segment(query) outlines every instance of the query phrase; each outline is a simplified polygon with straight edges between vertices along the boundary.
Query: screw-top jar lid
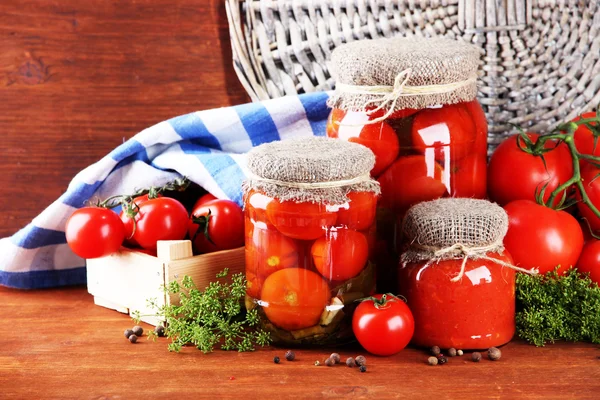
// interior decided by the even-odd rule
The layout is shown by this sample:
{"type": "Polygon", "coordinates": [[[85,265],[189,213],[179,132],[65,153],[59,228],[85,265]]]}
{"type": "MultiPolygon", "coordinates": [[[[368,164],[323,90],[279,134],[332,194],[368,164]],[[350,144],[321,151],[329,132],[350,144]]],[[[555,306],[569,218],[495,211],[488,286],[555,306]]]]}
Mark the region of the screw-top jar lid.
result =
{"type": "Polygon", "coordinates": [[[364,111],[369,107],[382,105],[385,110],[419,109],[442,104],[450,104],[473,100],[476,96],[477,90],[476,81],[480,49],[465,42],[443,38],[426,38],[404,37],[398,38],[354,41],[337,47],[332,54],[332,74],[336,81],[336,91],[329,101],[330,106],[345,110],[364,111]]]}
{"type": "Polygon", "coordinates": [[[247,166],[252,175],[244,184],[245,191],[256,189],[282,201],[291,200],[299,202],[319,202],[334,205],[344,204],[348,201],[347,194],[352,191],[370,191],[379,194],[379,184],[368,175],[375,162],[375,156],[368,148],[359,144],[340,140],[321,137],[306,138],[277,141],[261,145],[248,152],[247,166]]]}

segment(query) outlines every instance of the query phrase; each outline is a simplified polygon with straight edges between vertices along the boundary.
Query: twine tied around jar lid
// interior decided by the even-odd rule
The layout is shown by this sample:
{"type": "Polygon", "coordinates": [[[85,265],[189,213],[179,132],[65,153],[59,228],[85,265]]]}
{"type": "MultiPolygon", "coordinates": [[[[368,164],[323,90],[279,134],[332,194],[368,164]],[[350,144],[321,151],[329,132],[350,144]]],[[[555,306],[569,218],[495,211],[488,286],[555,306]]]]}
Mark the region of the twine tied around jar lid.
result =
{"type": "Polygon", "coordinates": [[[368,191],[378,195],[380,191],[379,183],[371,178],[370,172],[375,162],[375,157],[371,150],[360,144],[340,140],[321,137],[308,137],[306,138],[277,141],[261,145],[251,150],[248,154],[247,165],[249,172],[247,180],[243,184],[244,193],[257,190],[270,197],[283,201],[322,203],[329,205],[341,205],[348,202],[348,193],[355,191],[368,191]]]}
{"type": "Polygon", "coordinates": [[[417,204],[409,209],[403,221],[402,231],[409,242],[406,250],[401,257],[401,262],[404,268],[408,263],[426,261],[426,266],[445,260],[462,258],[461,268],[458,275],[450,280],[454,282],[460,281],[464,275],[467,261],[481,259],[521,272],[531,274],[538,274],[538,269],[525,269],[487,255],[490,251],[501,253],[504,249],[503,240],[508,228],[508,217],[505,211],[498,205],[485,200],[462,198],[445,198],[417,204]]]}
{"type": "Polygon", "coordinates": [[[356,41],[339,46],[332,53],[332,74],[336,81],[336,90],[328,101],[328,106],[348,111],[360,111],[371,115],[385,109],[384,115],[370,120],[365,124],[373,124],[384,120],[396,111],[404,109],[420,109],[437,105],[450,104],[474,100],[477,92],[477,71],[480,61],[478,48],[465,42],[442,38],[406,38],[398,38],[356,41]]]}

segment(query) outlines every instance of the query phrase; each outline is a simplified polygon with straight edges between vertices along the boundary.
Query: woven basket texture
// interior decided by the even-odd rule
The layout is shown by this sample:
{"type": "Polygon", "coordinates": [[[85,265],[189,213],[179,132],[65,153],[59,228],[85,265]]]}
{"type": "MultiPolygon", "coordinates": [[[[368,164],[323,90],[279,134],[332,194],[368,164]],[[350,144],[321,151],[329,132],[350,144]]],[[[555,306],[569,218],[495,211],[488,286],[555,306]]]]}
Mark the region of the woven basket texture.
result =
{"type": "Polygon", "coordinates": [[[490,149],[515,130],[513,123],[533,131],[544,132],[559,122],[571,119],[583,112],[593,110],[600,101],[600,0],[312,0],[226,0],[234,65],[237,75],[254,102],[286,95],[333,89],[335,83],[330,75],[329,61],[332,49],[343,43],[363,39],[398,36],[443,36],[472,43],[482,49],[478,98],[489,117],[490,149]]]}

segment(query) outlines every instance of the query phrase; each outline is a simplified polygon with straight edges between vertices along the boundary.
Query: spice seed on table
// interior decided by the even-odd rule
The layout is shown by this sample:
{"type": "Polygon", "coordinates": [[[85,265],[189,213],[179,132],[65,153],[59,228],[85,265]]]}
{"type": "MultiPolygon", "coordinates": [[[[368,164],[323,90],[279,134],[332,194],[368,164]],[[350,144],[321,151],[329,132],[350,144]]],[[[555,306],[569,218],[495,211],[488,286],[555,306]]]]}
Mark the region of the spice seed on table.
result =
{"type": "Polygon", "coordinates": [[[438,356],[441,352],[441,350],[439,346],[433,346],[432,348],[431,346],[430,353],[434,356],[438,356]]]}
{"type": "Polygon", "coordinates": [[[501,357],[501,352],[498,348],[494,347],[492,347],[488,349],[488,358],[493,361],[496,361],[500,359],[501,357]]]}
{"type": "Polygon", "coordinates": [[[438,363],[441,365],[445,364],[446,362],[447,364],[448,359],[446,357],[442,356],[440,357],[438,357],[438,363]]]}
{"type": "Polygon", "coordinates": [[[124,331],[124,335],[128,340],[130,336],[134,334],[133,330],[129,329],[127,329],[124,331]]]}
{"type": "Polygon", "coordinates": [[[462,356],[464,354],[462,350],[457,350],[457,354],[458,356],[462,356]]]}
{"type": "Polygon", "coordinates": [[[477,352],[473,352],[475,353],[472,353],[472,361],[475,362],[479,362],[481,359],[482,358],[481,353],[477,352]]]}
{"type": "Polygon", "coordinates": [[[128,339],[129,339],[129,340],[132,344],[137,342],[138,336],[134,334],[131,334],[128,339]]]}
{"type": "Polygon", "coordinates": [[[364,356],[360,355],[355,358],[355,363],[357,366],[361,366],[366,365],[366,358],[364,356]]]}
{"type": "Polygon", "coordinates": [[[334,362],[335,364],[339,364],[340,362],[340,355],[337,353],[332,353],[329,358],[331,358],[334,362]]]}
{"type": "Polygon", "coordinates": [[[448,355],[451,357],[455,357],[457,354],[457,350],[455,348],[452,348],[448,349],[448,355]]]}
{"type": "Polygon", "coordinates": [[[325,365],[329,367],[333,366],[335,364],[334,360],[330,359],[332,358],[327,358],[325,361],[325,365]]]}
{"type": "Polygon", "coordinates": [[[133,333],[137,336],[142,336],[143,332],[143,328],[140,326],[134,326],[132,329],[133,333]]]}
{"type": "Polygon", "coordinates": [[[280,362],[280,358],[279,356],[275,356],[273,360],[273,361],[275,364],[279,364],[280,362]]]}
{"type": "Polygon", "coordinates": [[[321,362],[320,364],[320,360],[319,362],[318,360],[314,362],[315,367],[316,366],[320,366],[321,362]]]}
{"type": "Polygon", "coordinates": [[[351,368],[355,366],[356,365],[355,362],[354,358],[350,357],[346,359],[346,365],[351,368]]]}
{"type": "Polygon", "coordinates": [[[157,325],[154,330],[154,331],[158,337],[164,337],[165,333],[165,329],[163,325],[157,325]]]}
{"type": "Polygon", "coordinates": [[[359,369],[360,372],[362,373],[367,371],[367,369],[366,365],[361,365],[359,369]]]}
{"type": "Polygon", "coordinates": [[[433,356],[432,356],[428,358],[428,364],[434,366],[434,365],[438,365],[438,358],[433,356]]]}
{"type": "Polygon", "coordinates": [[[289,350],[285,352],[285,357],[287,361],[293,361],[295,358],[295,353],[293,351],[289,350]]]}

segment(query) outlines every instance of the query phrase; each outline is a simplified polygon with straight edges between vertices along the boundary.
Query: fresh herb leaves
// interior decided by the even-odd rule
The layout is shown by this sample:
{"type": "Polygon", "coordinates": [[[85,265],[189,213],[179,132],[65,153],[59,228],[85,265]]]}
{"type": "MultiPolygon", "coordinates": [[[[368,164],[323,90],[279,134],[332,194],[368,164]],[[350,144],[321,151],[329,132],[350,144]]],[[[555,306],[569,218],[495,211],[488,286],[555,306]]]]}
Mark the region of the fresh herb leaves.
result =
{"type": "MultiPolygon", "coordinates": [[[[245,295],[246,281],[243,274],[235,274],[231,276],[230,283],[224,282],[222,278],[226,278],[228,274],[228,268],[217,275],[218,280],[210,283],[204,291],[200,291],[189,276],[185,276],[180,283],[173,281],[164,290],[169,294],[175,294],[179,295],[180,300],[178,305],[170,305],[158,306],[154,300],[149,300],[149,306],[156,311],[158,316],[163,316],[166,321],[165,335],[173,340],[169,345],[169,350],[179,352],[184,345],[192,344],[205,353],[211,352],[217,345],[222,350],[253,351],[256,345],[265,346],[271,343],[270,334],[257,327],[259,317],[256,309],[244,312],[241,305],[245,295]]],[[[140,316],[139,312],[135,312],[133,317],[139,320],[140,316]]]]}
{"type": "Polygon", "coordinates": [[[600,343],[600,288],[585,275],[578,273],[575,269],[571,269],[563,276],[558,276],[555,270],[544,275],[535,276],[523,274],[517,274],[517,284],[516,289],[517,307],[516,322],[518,335],[523,339],[538,346],[542,346],[546,343],[559,340],[574,341],[586,341],[594,343],[600,343]]]}

